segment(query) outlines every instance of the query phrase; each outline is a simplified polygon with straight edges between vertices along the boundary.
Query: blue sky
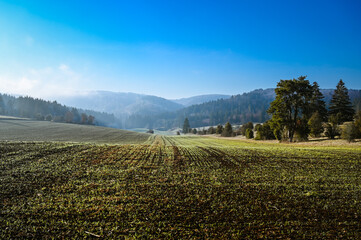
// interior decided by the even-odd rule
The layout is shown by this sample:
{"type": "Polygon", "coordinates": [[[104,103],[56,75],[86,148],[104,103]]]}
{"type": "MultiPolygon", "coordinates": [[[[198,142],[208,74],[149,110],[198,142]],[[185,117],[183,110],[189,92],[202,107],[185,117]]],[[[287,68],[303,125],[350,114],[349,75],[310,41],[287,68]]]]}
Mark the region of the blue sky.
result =
{"type": "Polygon", "coordinates": [[[334,88],[341,77],[348,88],[361,89],[361,13],[361,1],[249,1],[81,1],[24,1],[18,0],[0,1],[0,92],[28,95],[50,99],[66,95],[79,94],[84,91],[101,90],[150,94],[172,99],[210,93],[237,94],[260,88],[274,88],[279,80],[295,78],[301,75],[307,75],[310,82],[317,81],[321,88],[334,88]]]}

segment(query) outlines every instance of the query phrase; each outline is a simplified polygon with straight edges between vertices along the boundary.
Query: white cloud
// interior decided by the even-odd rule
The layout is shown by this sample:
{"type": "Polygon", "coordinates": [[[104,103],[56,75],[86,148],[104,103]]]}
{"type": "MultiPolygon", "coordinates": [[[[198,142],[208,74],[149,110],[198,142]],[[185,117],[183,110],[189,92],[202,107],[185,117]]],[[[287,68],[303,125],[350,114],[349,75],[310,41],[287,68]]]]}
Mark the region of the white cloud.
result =
{"type": "Polygon", "coordinates": [[[0,77],[0,82],[2,86],[2,92],[9,93],[20,94],[27,95],[31,92],[36,90],[38,88],[39,82],[38,80],[34,79],[30,79],[26,77],[22,77],[16,80],[4,77],[0,77]]]}
{"type": "Polygon", "coordinates": [[[82,75],[74,71],[66,64],[61,64],[57,67],[48,67],[40,69],[30,69],[24,74],[0,76],[0,92],[4,93],[21,95],[25,95],[42,98],[50,100],[55,100],[59,97],[70,96],[77,94],[84,89],[85,81],[82,75]]]}
{"type": "Polygon", "coordinates": [[[69,68],[66,64],[60,64],[59,68],[58,66],[59,70],[60,70],[64,72],[66,72],[70,69],[69,68]]]}

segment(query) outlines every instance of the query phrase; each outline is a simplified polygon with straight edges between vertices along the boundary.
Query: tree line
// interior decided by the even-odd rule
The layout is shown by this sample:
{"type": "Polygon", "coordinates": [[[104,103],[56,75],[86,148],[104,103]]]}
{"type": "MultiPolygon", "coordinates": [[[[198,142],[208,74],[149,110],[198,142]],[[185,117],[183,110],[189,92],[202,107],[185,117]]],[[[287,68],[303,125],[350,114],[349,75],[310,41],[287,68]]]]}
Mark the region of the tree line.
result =
{"type": "MultiPolygon", "coordinates": [[[[219,125],[216,128],[212,127],[197,132],[199,134],[212,134],[216,133],[226,137],[230,136],[243,135],[249,138],[254,138],[260,140],[276,139],[280,140],[297,141],[307,140],[309,136],[315,137],[319,137],[323,134],[332,139],[339,136],[350,141],[361,136],[361,113],[360,109],[356,104],[357,113],[351,101],[345,84],[341,79],[338,83],[330,101],[328,110],[326,107],[326,103],[317,82],[310,83],[305,76],[301,76],[297,79],[281,80],[279,81],[275,90],[276,97],[270,104],[267,113],[270,114],[270,119],[261,124],[254,126],[252,122],[242,125],[240,128],[233,130],[230,123],[228,121],[225,126],[219,125]],[[257,133],[254,137],[254,129],[257,133]]],[[[187,129],[183,128],[183,132],[196,132],[189,127],[189,119],[187,117],[184,126],[187,120],[187,129]]]]}
{"type": "MultiPolygon", "coordinates": [[[[237,125],[244,124],[248,122],[255,122],[257,123],[264,122],[270,119],[270,114],[266,112],[269,109],[271,102],[276,98],[275,89],[260,89],[249,92],[233,96],[228,99],[221,99],[191,106],[179,110],[175,112],[167,112],[151,115],[138,113],[130,116],[124,120],[124,128],[135,128],[139,127],[156,129],[161,130],[166,130],[178,127],[182,127],[185,118],[187,117],[192,127],[197,128],[208,126],[215,126],[229,122],[233,125],[237,125]]],[[[361,109],[361,90],[349,90],[349,95],[356,110],[357,109],[361,109]]],[[[323,96],[326,103],[326,108],[329,109],[334,89],[321,89],[320,91],[323,96]]]]}
{"type": "Polygon", "coordinates": [[[106,125],[106,122],[109,121],[114,122],[115,120],[114,116],[106,113],[100,113],[68,107],[60,104],[55,101],[52,102],[26,96],[15,97],[10,95],[4,94],[0,94],[0,115],[4,115],[18,117],[49,121],[71,123],[82,124],[95,125],[93,124],[102,125],[106,125]],[[95,115],[100,116],[98,117],[104,121],[97,121],[95,115]]]}

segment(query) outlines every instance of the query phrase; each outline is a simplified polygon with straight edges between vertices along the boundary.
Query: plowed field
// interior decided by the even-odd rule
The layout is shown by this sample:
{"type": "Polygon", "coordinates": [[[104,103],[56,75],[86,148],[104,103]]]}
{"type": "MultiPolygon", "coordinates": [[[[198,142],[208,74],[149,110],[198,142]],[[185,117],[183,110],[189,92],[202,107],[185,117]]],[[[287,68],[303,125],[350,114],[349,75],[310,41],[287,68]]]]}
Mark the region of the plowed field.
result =
{"type": "Polygon", "coordinates": [[[130,238],[171,239],[254,239],[258,238],[309,239],[361,238],[361,149],[344,147],[314,147],[274,144],[196,137],[168,137],[156,135],[141,144],[110,145],[49,142],[0,142],[0,238],[69,239],[89,238],[120,239],[130,238]]]}

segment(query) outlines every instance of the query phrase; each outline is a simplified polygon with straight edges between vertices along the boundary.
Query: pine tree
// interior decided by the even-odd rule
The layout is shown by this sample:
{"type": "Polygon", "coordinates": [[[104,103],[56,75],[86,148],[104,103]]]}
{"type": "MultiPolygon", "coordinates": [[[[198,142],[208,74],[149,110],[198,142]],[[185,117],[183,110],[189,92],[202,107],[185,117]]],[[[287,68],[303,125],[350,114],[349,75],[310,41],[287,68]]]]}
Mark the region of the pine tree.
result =
{"type": "Polygon", "coordinates": [[[233,132],[233,130],[231,124],[228,122],[227,122],[222,132],[222,136],[227,137],[231,137],[233,132]]]}
{"type": "Polygon", "coordinates": [[[348,90],[345,86],[344,81],[343,83],[342,78],[337,85],[331,100],[330,109],[330,110],[329,114],[337,117],[337,121],[339,125],[346,121],[352,121],[354,116],[355,112],[353,108],[348,94],[348,90]]]}
{"type": "Polygon", "coordinates": [[[218,126],[217,124],[216,133],[217,134],[222,134],[223,130],[223,126],[219,124],[218,126]]]}
{"type": "Polygon", "coordinates": [[[319,86],[317,82],[313,82],[312,88],[313,92],[313,94],[310,103],[310,116],[311,116],[316,112],[318,112],[320,118],[325,122],[327,121],[327,115],[328,113],[326,107],[324,99],[323,101],[324,96],[323,95],[320,91],[319,86]]]}
{"type": "Polygon", "coordinates": [[[3,98],[0,94],[0,114],[4,114],[5,112],[5,105],[3,99],[3,98]]]}
{"type": "Polygon", "coordinates": [[[185,118],[183,126],[183,133],[185,134],[189,132],[190,128],[190,126],[188,118],[185,118]]]}

